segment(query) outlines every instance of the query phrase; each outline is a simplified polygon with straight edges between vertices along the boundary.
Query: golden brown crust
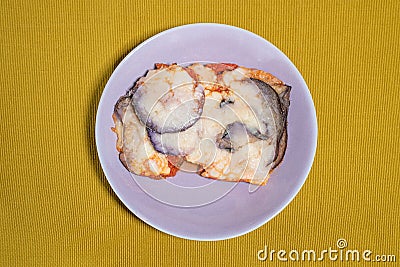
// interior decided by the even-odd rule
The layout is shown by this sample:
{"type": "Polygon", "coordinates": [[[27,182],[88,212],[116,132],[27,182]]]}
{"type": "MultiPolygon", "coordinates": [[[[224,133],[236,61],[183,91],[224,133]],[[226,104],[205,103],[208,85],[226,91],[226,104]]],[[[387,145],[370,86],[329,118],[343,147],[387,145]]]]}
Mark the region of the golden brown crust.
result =
{"type": "Polygon", "coordinates": [[[161,63],[155,63],[155,68],[157,69],[168,68],[170,65],[169,64],[161,63]]]}
{"type": "Polygon", "coordinates": [[[179,168],[174,165],[169,161],[168,160],[168,165],[170,169],[170,173],[165,175],[160,175],[165,178],[170,177],[171,177],[175,176],[178,171],[179,171],[179,168]]]}
{"type": "Polygon", "coordinates": [[[268,182],[270,175],[273,172],[271,171],[269,172],[265,178],[261,183],[258,181],[251,179],[241,179],[237,180],[233,179],[232,180],[228,179],[222,179],[219,177],[214,177],[208,174],[209,175],[207,175],[205,170],[203,169],[197,173],[203,177],[208,178],[214,180],[221,180],[231,182],[246,182],[251,184],[263,186],[264,185],[268,182]]]}
{"type": "Polygon", "coordinates": [[[284,83],[276,77],[271,74],[261,70],[251,69],[245,68],[249,71],[248,74],[249,78],[252,78],[260,80],[270,85],[284,85],[284,83]]]}

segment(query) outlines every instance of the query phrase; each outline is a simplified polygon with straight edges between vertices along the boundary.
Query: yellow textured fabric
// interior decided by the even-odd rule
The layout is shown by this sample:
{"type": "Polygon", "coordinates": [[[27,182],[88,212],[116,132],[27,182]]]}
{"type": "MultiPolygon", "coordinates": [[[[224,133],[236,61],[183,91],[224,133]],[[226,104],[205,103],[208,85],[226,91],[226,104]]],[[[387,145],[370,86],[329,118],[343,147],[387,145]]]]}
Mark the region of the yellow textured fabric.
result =
{"type": "MultiPolygon", "coordinates": [[[[399,195],[400,129],[400,1],[225,1],[86,1],[15,1],[2,0],[0,6],[1,69],[0,114],[1,121],[0,158],[0,266],[148,266],[171,265],[193,266],[232,265],[243,266],[274,265],[280,262],[258,262],[257,251],[267,246],[276,249],[322,249],[335,246],[337,238],[346,238],[350,248],[369,249],[377,253],[396,254],[397,264],[400,260],[400,200],[399,195]],[[99,164],[94,143],[94,129],[96,108],[105,84],[115,67],[130,50],[149,37],[171,27],[196,22],[212,22],[229,24],[247,29],[267,39],[289,56],[305,78],[315,102],[319,131],[318,147],[313,167],[306,183],[294,201],[279,215],[262,227],[244,236],[225,241],[211,242],[188,241],[159,232],[133,216],[119,201],[108,184],[99,164]]],[[[343,263],[325,260],[320,266],[338,266],[343,263]]],[[[289,266],[310,266],[308,262],[289,263],[289,266]]]]}

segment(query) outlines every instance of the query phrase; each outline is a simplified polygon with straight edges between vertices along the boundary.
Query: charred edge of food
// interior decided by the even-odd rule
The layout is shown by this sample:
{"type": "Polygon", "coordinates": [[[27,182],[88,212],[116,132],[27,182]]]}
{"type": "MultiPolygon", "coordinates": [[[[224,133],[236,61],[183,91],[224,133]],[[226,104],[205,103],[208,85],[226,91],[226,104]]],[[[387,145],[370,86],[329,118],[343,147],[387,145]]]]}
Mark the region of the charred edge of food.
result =
{"type": "Polygon", "coordinates": [[[279,95],[281,105],[284,119],[284,128],[282,133],[277,142],[276,156],[274,160],[274,164],[272,167],[272,169],[276,168],[282,161],[286,151],[288,138],[287,129],[287,120],[288,110],[290,103],[290,98],[291,86],[287,86],[285,90],[279,95]]]}
{"type": "Polygon", "coordinates": [[[123,165],[126,169],[132,172],[132,171],[129,167],[126,161],[126,158],[123,152],[122,151],[119,155],[119,159],[123,165]]]}
{"type": "Polygon", "coordinates": [[[123,117],[123,112],[124,114],[126,109],[131,103],[131,97],[126,95],[125,96],[121,96],[118,100],[114,107],[114,114],[116,114],[117,119],[121,121],[122,123],[123,117]]]}
{"type": "Polygon", "coordinates": [[[138,89],[143,83],[144,76],[145,77],[146,77],[150,70],[147,70],[144,74],[144,75],[140,77],[135,80],[132,87],[127,89],[126,94],[126,96],[132,97],[136,92],[138,89]]]}
{"type": "Polygon", "coordinates": [[[227,98],[223,98],[220,103],[219,105],[221,109],[222,108],[227,105],[230,104],[234,104],[235,100],[233,97],[225,97],[227,98]]]}
{"type": "Polygon", "coordinates": [[[140,78],[138,79],[137,79],[132,87],[126,90],[125,96],[127,96],[132,97],[135,93],[139,87],[140,85],[140,81],[139,83],[140,78]]]}
{"type": "Polygon", "coordinates": [[[287,130],[286,128],[282,134],[281,138],[278,142],[278,146],[276,150],[277,152],[274,160],[271,169],[275,169],[282,161],[286,151],[287,145],[288,136],[287,134],[287,130]]]}
{"type": "Polygon", "coordinates": [[[227,125],[225,130],[216,137],[216,142],[219,148],[226,150],[231,153],[236,151],[248,143],[251,143],[260,138],[253,134],[253,130],[247,128],[247,126],[241,122],[235,122],[227,125]]]}
{"type": "Polygon", "coordinates": [[[286,119],[288,111],[288,110],[290,103],[290,98],[291,86],[286,85],[286,89],[280,94],[279,93],[279,97],[281,105],[282,110],[285,117],[286,119]]]}

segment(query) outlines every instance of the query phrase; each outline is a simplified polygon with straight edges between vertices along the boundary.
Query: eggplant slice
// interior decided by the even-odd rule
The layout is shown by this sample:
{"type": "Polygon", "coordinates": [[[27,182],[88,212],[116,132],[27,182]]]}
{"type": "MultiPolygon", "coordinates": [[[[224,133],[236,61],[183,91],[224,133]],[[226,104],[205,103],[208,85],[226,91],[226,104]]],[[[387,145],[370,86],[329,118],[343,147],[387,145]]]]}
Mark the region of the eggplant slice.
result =
{"type": "Polygon", "coordinates": [[[176,65],[172,65],[165,68],[149,71],[145,77],[140,80],[140,84],[134,92],[132,97],[133,105],[140,121],[153,131],[159,133],[173,133],[182,131],[193,125],[200,117],[203,111],[204,97],[204,88],[198,84],[196,80],[189,75],[188,71],[181,67],[176,65]]]}
{"type": "Polygon", "coordinates": [[[217,135],[216,141],[220,149],[224,149],[232,153],[239,150],[240,148],[244,146],[248,143],[253,143],[258,139],[256,135],[253,134],[251,130],[247,129],[246,125],[240,122],[235,122],[228,125],[223,133],[217,135]]]}
{"type": "Polygon", "coordinates": [[[179,156],[183,156],[192,153],[197,147],[200,140],[199,138],[200,120],[197,120],[196,124],[183,131],[175,133],[167,133],[161,134],[154,131],[149,130],[148,133],[151,142],[155,150],[161,153],[169,155],[179,156]]]}

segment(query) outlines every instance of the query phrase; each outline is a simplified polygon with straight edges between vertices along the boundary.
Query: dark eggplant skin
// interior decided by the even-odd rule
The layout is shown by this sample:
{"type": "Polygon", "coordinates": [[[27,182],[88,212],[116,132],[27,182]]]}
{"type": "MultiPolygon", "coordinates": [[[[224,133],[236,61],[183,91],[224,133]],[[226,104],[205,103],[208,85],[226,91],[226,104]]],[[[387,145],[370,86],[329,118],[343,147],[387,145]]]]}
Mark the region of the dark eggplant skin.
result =
{"type": "MultiPolygon", "coordinates": [[[[140,85],[135,85],[135,87],[128,91],[132,98],[132,103],[134,107],[135,112],[139,119],[144,125],[151,130],[161,134],[168,133],[175,133],[183,131],[189,128],[197,122],[200,118],[202,114],[205,100],[204,88],[198,85],[197,80],[193,85],[192,98],[189,102],[193,102],[193,108],[190,119],[173,123],[167,120],[160,122],[155,119],[151,111],[149,112],[145,109],[148,108],[141,105],[142,100],[141,99],[145,96],[146,92],[141,89],[144,88],[140,85]]],[[[171,92],[167,92],[156,101],[163,103],[167,102],[167,98],[174,98],[173,89],[171,92]]],[[[178,113],[183,116],[186,116],[187,114],[180,113],[179,107],[173,111],[178,113]]]]}
{"type": "Polygon", "coordinates": [[[123,114],[125,114],[126,108],[131,104],[131,100],[130,96],[126,95],[120,97],[114,107],[114,113],[117,117],[118,120],[122,121],[123,119],[123,114]]]}
{"type": "Polygon", "coordinates": [[[235,99],[228,97],[229,98],[225,98],[222,100],[221,101],[219,106],[221,107],[219,108],[222,108],[226,105],[230,104],[234,104],[235,100],[235,99]]]}
{"type": "Polygon", "coordinates": [[[162,134],[156,132],[150,129],[148,129],[148,135],[151,142],[155,150],[161,153],[169,155],[178,156],[182,155],[182,152],[177,149],[178,145],[174,144],[172,146],[168,146],[165,141],[164,143],[162,140],[162,134]]]}
{"type": "Polygon", "coordinates": [[[272,169],[275,169],[282,161],[286,151],[288,138],[287,128],[288,122],[287,123],[288,112],[290,104],[290,98],[291,86],[286,86],[286,88],[279,96],[280,101],[284,120],[284,129],[281,135],[278,139],[278,141],[276,151],[276,157],[273,164],[272,169]]]}
{"type": "Polygon", "coordinates": [[[283,131],[285,119],[284,118],[282,109],[280,99],[278,95],[274,89],[271,86],[264,82],[260,80],[255,79],[251,79],[251,81],[255,83],[262,93],[265,101],[266,101],[268,106],[272,112],[272,114],[274,118],[276,135],[280,138],[281,134],[283,131]]]}
{"type": "Polygon", "coordinates": [[[291,86],[287,86],[279,95],[271,86],[264,82],[260,80],[251,78],[251,80],[256,84],[263,94],[270,107],[273,114],[275,123],[276,131],[276,153],[272,169],[279,165],[282,160],[286,150],[288,137],[287,134],[287,121],[288,111],[290,103],[290,98],[291,86]]]}
{"type": "Polygon", "coordinates": [[[280,93],[279,96],[280,101],[282,110],[284,116],[286,120],[287,118],[288,110],[290,103],[290,98],[291,86],[289,86],[287,85],[285,90],[280,93]]]}
{"type": "Polygon", "coordinates": [[[254,135],[252,130],[247,128],[247,126],[241,122],[238,121],[227,125],[224,131],[216,137],[216,143],[220,149],[224,149],[228,151],[233,153],[248,143],[254,142],[257,139],[261,139],[254,135]]]}

